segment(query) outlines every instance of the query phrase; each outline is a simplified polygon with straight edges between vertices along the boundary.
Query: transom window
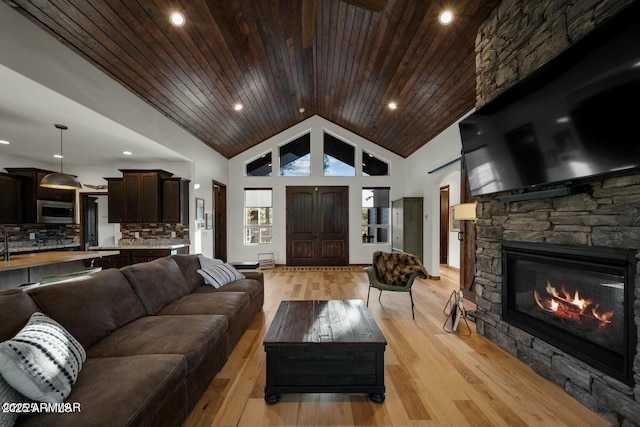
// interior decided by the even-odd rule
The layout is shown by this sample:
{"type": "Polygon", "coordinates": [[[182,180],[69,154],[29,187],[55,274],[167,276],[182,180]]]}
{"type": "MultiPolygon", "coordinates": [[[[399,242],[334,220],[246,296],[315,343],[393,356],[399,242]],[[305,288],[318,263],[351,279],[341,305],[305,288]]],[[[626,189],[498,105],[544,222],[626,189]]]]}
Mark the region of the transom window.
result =
{"type": "Polygon", "coordinates": [[[280,147],[280,176],[311,176],[310,163],[310,134],[306,134],[280,147]]]}
{"type": "Polygon", "coordinates": [[[246,176],[272,176],[272,156],[271,151],[254,160],[246,164],[246,176]]]}
{"type": "Polygon", "coordinates": [[[245,235],[244,244],[249,245],[272,244],[272,226],[273,222],[272,201],[272,189],[245,189],[245,235]]]}
{"type": "Polygon", "coordinates": [[[389,243],[390,206],[389,201],[390,188],[362,188],[362,239],[363,243],[389,243]]]}
{"type": "Polygon", "coordinates": [[[363,176],[389,176],[389,164],[377,158],[373,155],[364,151],[363,150],[362,167],[362,172],[363,176]]]}
{"type": "Polygon", "coordinates": [[[355,176],[355,147],[340,140],[324,132],[324,155],[323,159],[324,169],[324,176],[355,176]]]}

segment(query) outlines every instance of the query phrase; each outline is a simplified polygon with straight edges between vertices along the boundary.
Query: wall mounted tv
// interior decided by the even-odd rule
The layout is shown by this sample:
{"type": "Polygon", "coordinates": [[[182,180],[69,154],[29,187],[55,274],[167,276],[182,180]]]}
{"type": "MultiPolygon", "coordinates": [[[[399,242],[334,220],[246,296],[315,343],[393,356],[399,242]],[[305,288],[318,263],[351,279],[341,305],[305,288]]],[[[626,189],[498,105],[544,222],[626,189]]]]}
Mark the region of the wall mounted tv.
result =
{"type": "Polygon", "coordinates": [[[540,67],[524,79],[461,121],[459,125],[462,139],[462,150],[473,197],[507,190],[528,189],[550,183],[569,183],[576,179],[640,167],[640,22],[637,18],[640,2],[635,2],[559,55],[540,67]]]}

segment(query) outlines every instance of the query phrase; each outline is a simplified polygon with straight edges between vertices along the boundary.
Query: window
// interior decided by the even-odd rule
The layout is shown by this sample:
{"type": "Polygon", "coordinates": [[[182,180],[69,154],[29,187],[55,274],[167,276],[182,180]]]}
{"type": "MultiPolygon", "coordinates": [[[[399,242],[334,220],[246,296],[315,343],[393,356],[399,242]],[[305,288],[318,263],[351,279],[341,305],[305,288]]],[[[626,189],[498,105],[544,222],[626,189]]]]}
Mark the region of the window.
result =
{"type": "Polygon", "coordinates": [[[310,176],[310,134],[306,134],[287,144],[281,147],[280,148],[280,176],[310,176]]]}
{"type": "Polygon", "coordinates": [[[389,188],[363,188],[362,193],[362,237],[363,243],[389,243],[389,225],[390,221],[389,188]]]}
{"type": "Polygon", "coordinates": [[[272,244],[272,189],[245,189],[245,245],[272,244]]]}
{"type": "Polygon", "coordinates": [[[371,154],[363,151],[362,168],[362,172],[363,176],[389,176],[389,165],[385,162],[375,157],[371,154]]]}
{"type": "Polygon", "coordinates": [[[254,160],[246,164],[246,176],[272,176],[272,156],[271,151],[254,160]]]}
{"type": "Polygon", "coordinates": [[[326,133],[324,135],[324,155],[323,159],[324,169],[324,176],[355,176],[355,147],[344,142],[326,133]]]}

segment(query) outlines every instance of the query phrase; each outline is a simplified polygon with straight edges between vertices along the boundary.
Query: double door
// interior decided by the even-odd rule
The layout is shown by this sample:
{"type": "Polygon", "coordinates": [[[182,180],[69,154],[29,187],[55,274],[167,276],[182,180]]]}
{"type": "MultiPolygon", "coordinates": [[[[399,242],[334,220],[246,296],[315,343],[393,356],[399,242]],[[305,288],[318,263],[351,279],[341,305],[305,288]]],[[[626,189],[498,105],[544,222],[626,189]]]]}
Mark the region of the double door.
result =
{"type": "Polygon", "coordinates": [[[348,265],[349,259],[348,234],[348,186],[327,186],[323,187],[309,186],[299,187],[286,187],[287,245],[287,265],[312,265],[317,266],[348,265]]]}

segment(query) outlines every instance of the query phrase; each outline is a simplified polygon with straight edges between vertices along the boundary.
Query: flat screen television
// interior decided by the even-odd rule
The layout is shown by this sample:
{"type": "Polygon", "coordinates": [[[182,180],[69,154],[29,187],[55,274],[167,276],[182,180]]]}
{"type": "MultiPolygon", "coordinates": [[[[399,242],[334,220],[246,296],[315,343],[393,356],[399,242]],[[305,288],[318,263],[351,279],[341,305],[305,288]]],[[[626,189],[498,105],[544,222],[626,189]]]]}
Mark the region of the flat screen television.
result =
{"type": "Polygon", "coordinates": [[[511,190],[528,189],[551,183],[570,182],[577,179],[640,167],[640,22],[637,18],[640,8],[640,2],[635,2],[559,55],[537,69],[524,79],[458,123],[462,139],[462,149],[472,196],[476,196],[511,190]]]}

